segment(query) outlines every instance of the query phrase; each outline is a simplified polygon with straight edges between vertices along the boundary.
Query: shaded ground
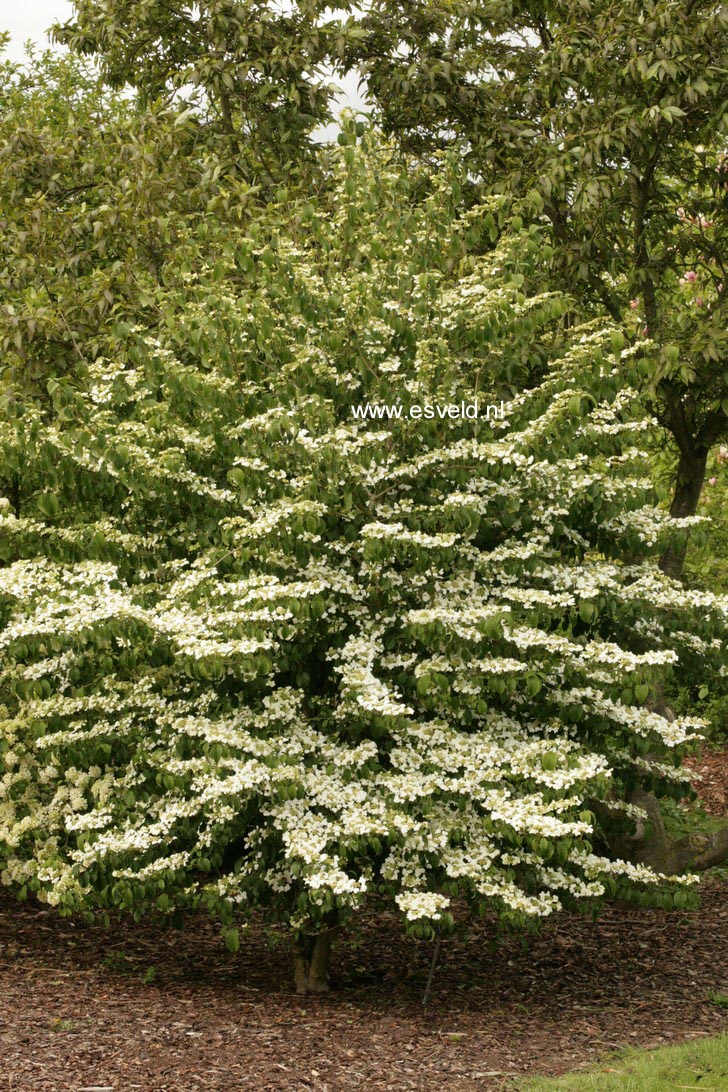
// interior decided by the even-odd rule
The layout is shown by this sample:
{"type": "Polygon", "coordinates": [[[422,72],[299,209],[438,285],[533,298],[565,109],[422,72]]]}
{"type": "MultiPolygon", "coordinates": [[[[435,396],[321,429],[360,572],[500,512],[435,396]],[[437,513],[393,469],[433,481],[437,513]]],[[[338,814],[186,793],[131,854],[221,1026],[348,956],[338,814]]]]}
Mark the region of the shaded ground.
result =
{"type": "Polygon", "coordinates": [[[700,757],[690,758],[686,762],[699,776],[694,783],[707,812],[716,816],[723,816],[728,814],[728,749],[710,750],[706,748],[700,757]]]}
{"type": "Polygon", "coordinates": [[[482,922],[443,943],[428,1009],[421,1008],[433,947],[407,940],[394,916],[367,920],[337,948],[333,972],[334,995],[325,999],[301,999],[292,994],[287,950],[278,934],[258,928],[244,934],[237,957],[228,956],[212,923],[200,917],[181,931],[126,922],[112,930],[61,920],[52,912],[0,896],[0,1090],[18,1092],[229,1092],[313,1089],[322,1092],[354,1089],[471,1092],[510,1087],[510,1076],[571,1070],[620,1045],[663,1045],[727,1029],[728,1012],[709,998],[728,993],[728,882],[714,879],[705,883],[701,908],[695,912],[610,911],[597,922],[563,915],[547,924],[526,950],[517,936],[495,947],[492,923],[482,922]]]}

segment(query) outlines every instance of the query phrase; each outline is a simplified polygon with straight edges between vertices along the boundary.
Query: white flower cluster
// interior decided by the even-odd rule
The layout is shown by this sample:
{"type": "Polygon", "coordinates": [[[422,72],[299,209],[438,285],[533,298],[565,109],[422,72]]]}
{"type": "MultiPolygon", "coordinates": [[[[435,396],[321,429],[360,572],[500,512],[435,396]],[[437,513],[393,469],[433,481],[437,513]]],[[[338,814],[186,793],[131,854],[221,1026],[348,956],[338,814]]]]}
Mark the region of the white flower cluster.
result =
{"type": "Polygon", "coordinates": [[[399,908],[405,915],[408,920],[415,921],[423,918],[435,922],[441,918],[443,909],[447,908],[450,904],[450,899],[434,892],[420,891],[411,892],[404,892],[396,896],[395,900],[399,908]]]}

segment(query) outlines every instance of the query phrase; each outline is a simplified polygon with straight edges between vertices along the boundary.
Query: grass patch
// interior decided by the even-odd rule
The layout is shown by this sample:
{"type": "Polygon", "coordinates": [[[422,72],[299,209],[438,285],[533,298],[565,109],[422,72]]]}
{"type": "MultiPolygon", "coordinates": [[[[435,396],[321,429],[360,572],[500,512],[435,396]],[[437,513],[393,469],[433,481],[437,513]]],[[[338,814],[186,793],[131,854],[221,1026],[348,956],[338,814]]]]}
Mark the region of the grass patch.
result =
{"type": "Polygon", "coordinates": [[[728,1034],[717,1038],[706,1038],[678,1046],[662,1048],[657,1050],[628,1050],[612,1056],[595,1069],[553,1078],[538,1078],[516,1085],[522,1092],[553,1092],[557,1090],[580,1092],[664,1092],[668,1090],[696,1089],[702,1092],[724,1092],[728,1087],[728,1034]]]}

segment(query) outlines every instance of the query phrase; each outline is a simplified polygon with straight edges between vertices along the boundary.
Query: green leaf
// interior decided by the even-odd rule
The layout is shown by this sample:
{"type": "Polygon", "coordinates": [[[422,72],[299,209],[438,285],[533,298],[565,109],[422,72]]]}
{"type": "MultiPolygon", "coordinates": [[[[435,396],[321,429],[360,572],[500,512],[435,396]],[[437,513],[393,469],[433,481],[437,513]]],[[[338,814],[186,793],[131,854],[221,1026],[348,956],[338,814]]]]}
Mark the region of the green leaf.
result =
{"type": "Polygon", "coordinates": [[[428,674],[423,674],[417,679],[416,690],[418,695],[423,696],[429,692],[432,684],[432,677],[428,674]]]}
{"type": "Polygon", "coordinates": [[[36,499],[37,505],[42,514],[49,518],[54,518],[59,514],[60,506],[57,496],[51,493],[46,493],[39,495],[36,499]]]}
{"type": "Polygon", "coordinates": [[[233,927],[225,929],[223,934],[226,947],[231,953],[237,953],[240,947],[239,929],[233,927]]]}

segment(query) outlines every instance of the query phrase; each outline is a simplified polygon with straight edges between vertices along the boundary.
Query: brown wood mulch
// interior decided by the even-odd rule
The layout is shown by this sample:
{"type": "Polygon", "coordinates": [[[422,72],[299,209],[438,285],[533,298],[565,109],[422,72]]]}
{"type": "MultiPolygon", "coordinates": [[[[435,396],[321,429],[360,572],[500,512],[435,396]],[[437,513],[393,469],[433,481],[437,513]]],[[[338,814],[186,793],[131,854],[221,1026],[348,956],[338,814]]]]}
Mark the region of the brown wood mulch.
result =
{"type": "Polygon", "coordinates": [[[512,1078],[535,1073],[557,1073],[593,1063],[611,1049],[626,1045],[659,1046],[728,1029],[728,1011],[717,1002],[728,993],[728,881],[715,877],[705,881],[699,910],[666,912],[611,908],[598,920],[560,914],[526,943],[513,934],[496,943],[493,922],[480,921],[443,942],[427,1009],[421,1006],[434,947],[406,939],[394,915],[369,916],[337,946],[332,973],[333,993],[325,998],[298,998],[292,991],[287,947],[280,934],[257,926],[244,934],[236,957],[226,953],[214,923],[200,916],[178,930],[156,923],[86,924],[58,918],[51,910],[0,896],[0,1090],[11,1092],[246,1092],[370,1090],[460,1092],[513,1088],[512,1078]]]}
{"type": "Polygon", "coordinates": [[[701,754],[687,759],[686,764],[698,775],[694,782],[694,786],[706,811],[715,816],[725,816],[728,812],[728,748],[713,750],[704,748],[701,754]]]}

